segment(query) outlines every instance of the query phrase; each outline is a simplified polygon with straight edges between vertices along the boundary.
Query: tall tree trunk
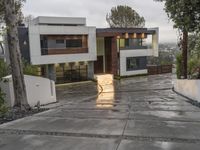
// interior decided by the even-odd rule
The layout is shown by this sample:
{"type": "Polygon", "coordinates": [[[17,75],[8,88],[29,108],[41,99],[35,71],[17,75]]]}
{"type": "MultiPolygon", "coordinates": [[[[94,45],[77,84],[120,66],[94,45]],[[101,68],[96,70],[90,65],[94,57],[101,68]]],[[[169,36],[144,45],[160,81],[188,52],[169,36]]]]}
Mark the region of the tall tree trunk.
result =
{"type": "Polygon", "coordinates": [[[187,66],[188,56],[188,31],[186,30],[183,31],[183,35],[182,50],[183,64],[183,75],[184,79],[187,79],[187,71],[188,73],[187,68],[188,64],[187,66]]]}
{"type": "Polygon", "coordinates": [[[4,48],[2,43],[0,41],[0,47],[2,50],[2,54],[5,54],[4,48]]]}
{"type": "Polygon", "coordinates": [[[4,0],[5,12],[5,20],[7,28],[7,35],[8,45],[10,60],[12,75],[14,91],[15,98],[15,102],[14,107],[18,108],[22,110],[26,111],[31,108],[30,107],[27,100],[27,97],[25,85],[23,71],[22,66],[21,55],[19,47],[18,30],[18,22],[15,5],[16,0],[4,0]]]}

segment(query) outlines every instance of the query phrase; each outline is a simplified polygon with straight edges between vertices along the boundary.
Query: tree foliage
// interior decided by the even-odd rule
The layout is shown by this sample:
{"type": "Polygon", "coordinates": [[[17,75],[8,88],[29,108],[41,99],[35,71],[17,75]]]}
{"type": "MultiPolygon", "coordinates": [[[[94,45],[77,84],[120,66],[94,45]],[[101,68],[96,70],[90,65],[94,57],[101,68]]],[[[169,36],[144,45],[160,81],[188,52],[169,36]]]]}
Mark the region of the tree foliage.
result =
{"type": "Polygon", "coordinates": [[[200,59],[200,33],[195,33],[197,32],[194,33],[189,35],[188,45],[189,53],[190,58],[191,57],[195,57],[199,59],[200,59]]]}
{"type": "Polygon", "coordinates": [[[142,17],[134,10],[130,7],[129,6],[125,6],[119,5],[121,6],[114,7],[112,8],[110,13],[107,14],[106,19],[110,27],[119,28],[123,28],[140,27],[144,27],[145,25],[145,21],[144,17],[142,17]]]}
{"type": "Polygon", "coordinates": [[[174,27],[179,29],[182,31],[186,30],[189,32],[193,32],[199,29],[200,25],[200,1],[198,0],[156,0],[159,1],[165,1],[165,11],[167,12],[168,16],[174,23],[174,27]]]}
{"type": "Polygon", "coordinates": [[[182,52],[182,64],[183,74],[184,78],[187,78],[187,74],[188,68],[187,69],[188,57],[187,59],[188,53],[188,33],[196,31],[200,29],[200,0],[154,0],[157,1],[164,1],[165,3],[165,10],[168,16],[174,23],[174,27],[179,29],[182,33],[180,40],[182,52]]]}
{"type": "MultiPolygon", "coordinates": [[[[15,6],[15,12],[13,13],[17,14],[16,17],[17,15],[18,24],[22,24],[21,23],[23,19],[23,14],[21,10],[22,6],[23,6],[23,2],[27,1],[25,0],[15,0],[14,4],[15,6]]],[[[6,23],[5,22],[6,17],[5,19],[6,16],[5,15],[5,8],[6,10],[4,2],[6,0],[0,0],[0,22],[6,23]]]]}

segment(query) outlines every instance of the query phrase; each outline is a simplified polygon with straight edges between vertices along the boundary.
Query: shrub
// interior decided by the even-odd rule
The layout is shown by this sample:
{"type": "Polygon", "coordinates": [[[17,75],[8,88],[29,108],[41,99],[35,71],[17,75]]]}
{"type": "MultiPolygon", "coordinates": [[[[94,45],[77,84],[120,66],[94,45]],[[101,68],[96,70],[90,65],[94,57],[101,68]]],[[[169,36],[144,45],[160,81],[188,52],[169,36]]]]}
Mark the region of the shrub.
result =
{"type": "Polygon", "coordinates": [[[38,67],[36,66],[31,65],[31,64],[24,60],[23,61],[23,68],[24,74],[29,75],[37,76],[38,75],[38,71],[37,73],[38,70],[38,67]]]}
{"type": "Polygon", "coordinates": [[[190,78],[195,79],[199,79],[200,77],[200,60],[197,58],[190,58],[190,60],[188,62],[188,73],[190,78]]]}
{"type": "MultiPolygon", "coordinates": [[[[0,60],[0,82],[4,82],[2,81],[2,77],[9,75],[10,71],[10,69],[8,65],[2,60],[0,60]]],[[[5,95],[0,87],[0,117],[4,116],[5,114],[8,110],[8,109],[5,105],[5,95]]]]}
{"type": "Polygon", "coordinates": [[[7,113],[8,109],[5,105],[5,95],[2,91],[0,87],[0,117],[2,117],[7,113]]]}

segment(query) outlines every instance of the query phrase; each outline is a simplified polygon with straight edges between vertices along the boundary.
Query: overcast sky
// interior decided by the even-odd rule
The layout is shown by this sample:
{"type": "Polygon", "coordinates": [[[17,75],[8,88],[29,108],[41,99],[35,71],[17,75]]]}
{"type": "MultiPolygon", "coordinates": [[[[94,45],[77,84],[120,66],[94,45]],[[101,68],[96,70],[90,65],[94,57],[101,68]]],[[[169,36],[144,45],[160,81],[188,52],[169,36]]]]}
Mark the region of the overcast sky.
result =
{"type": "Polygon", "coordinates": [[[104,27],[108,27],[106,20],[106,15],[112,7],[119,5],[126,5],[130,6],[135,10],[142,16],[146,19],[146,27],[160,27],[160,42],[177,42],[177,32],[173,29],[173,25],[168,19],[167,15],[163,9],[164,7],[163,3],[157,2],[152,1],[154,0],[27,0],[24,6],[23,11],[25,15],[33,15],[34,17],[41,16],[54,16],[77,17],[87,17],[87,25],[91,26],[95,26],[100,28],[104,27]]]}

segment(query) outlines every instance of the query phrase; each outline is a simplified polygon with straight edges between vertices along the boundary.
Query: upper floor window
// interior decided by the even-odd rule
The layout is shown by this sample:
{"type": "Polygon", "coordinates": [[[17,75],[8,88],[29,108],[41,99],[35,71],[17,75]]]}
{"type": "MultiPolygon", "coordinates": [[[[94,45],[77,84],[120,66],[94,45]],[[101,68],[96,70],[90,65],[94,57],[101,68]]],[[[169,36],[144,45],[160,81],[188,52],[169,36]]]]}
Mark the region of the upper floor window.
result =
{"type": "Polygon", "coordinates": [[[82,39],[67,39],[66,42],[66,48],[81,48],[83,44],[82,43],[82,39]]]}
{"type": "Polygon", "coordinates": [[[58,40],[57,38],[56,43],[57,44],[64,44],[64,40],[60,39],[58,40]]]}

